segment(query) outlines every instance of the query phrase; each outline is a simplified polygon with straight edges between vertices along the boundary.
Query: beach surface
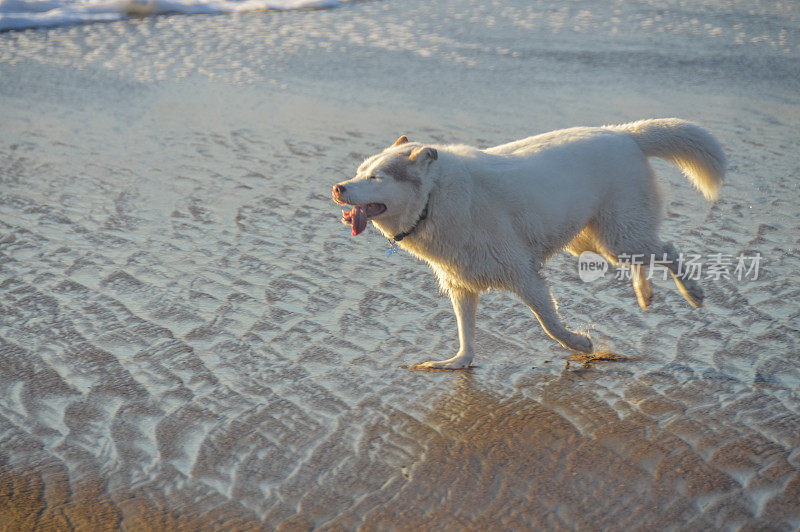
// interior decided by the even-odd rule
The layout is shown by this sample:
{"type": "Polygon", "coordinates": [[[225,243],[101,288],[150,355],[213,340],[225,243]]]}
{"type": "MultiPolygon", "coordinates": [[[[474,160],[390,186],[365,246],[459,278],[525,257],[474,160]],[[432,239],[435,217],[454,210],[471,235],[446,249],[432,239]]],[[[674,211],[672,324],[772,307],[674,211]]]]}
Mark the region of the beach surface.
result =
{"type": "Polygon", "coordinates": [[[354,529],[796,530],[800,525],[800,154],[800,10],[796,2],[547,2],[406,1],[345,2],[334,9],[163,17],[0,33],[0,529],[67,528],[151,530],[354,529]],[[360,161],[405,134],[415,141],[490,146],[554,129],[671,116],[693,120],[717,135],[729,158],[729,174],[716,204],[708,204],[675,168],[653,160],[666,196],[662,236],[684,252],[734,257],[728,278],[704,279],[705,308],[689,307],[670,280],[654,280],[655,299],[648,313],[639,308],[629,282],[608,275],[590,283],[580,281],[576,258],[559,254],[545,270],[566,323],[592,336],[607,360],[582,360],[549,339],[524,304],[503,291],[484,294],[479,306],[475,368],[465,372],[416,372],[407,366],[456,353],[455,317],[426,265],[401,252],[386,258],[387,242],[372,228],[353,238],[330,197],[330,185],[351,177],[360,161]],[[758,278],[738,279],[733,270],[738,256],[761,256],[758,278]]]}

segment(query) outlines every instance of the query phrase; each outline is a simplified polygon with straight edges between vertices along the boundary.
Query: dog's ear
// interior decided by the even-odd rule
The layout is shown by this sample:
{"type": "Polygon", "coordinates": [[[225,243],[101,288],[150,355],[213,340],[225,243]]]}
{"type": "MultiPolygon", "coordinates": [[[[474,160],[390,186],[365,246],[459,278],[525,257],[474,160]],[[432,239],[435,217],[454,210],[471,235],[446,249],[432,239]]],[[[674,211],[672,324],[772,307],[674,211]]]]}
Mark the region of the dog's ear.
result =
{"type": "Polygon", "coordinates": [[[404,144],[409,142],[409,140],[406,135],[402,135],[396,140],[392,146],[396,146],[404,144]]]}
{"type": "Polygon", "coordinates": [[[438,159],[438,153],[436,149],[429,147],[417,147],[412,150],[409,156],[409,161],[425,161],[430,162],[434,160],[438,159]]]}

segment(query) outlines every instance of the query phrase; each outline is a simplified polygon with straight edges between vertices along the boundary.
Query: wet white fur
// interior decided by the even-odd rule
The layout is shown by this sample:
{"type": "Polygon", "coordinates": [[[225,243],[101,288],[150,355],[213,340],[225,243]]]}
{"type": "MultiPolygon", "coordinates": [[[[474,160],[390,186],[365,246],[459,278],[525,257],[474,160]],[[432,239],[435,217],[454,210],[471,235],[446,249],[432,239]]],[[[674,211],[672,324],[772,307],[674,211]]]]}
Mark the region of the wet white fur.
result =
{"type": "MultiPolygon", "coordinates": [[[[576,255],[587,249],[601,254],[616,264],[620,254],[665,255],[680,290],[691,304],[702,305],[702,288],[678,271],[676,249],[657,236],[662,210],[658,186],[646,157],[657,156],[676,164],[708,199],[715,199],[725,171],[725,156],[718,142],[701,127],[679,119],[658,119],[604,127],[583,127],[559,130],[483,150],[463,145],[432,145],[408,164],[408,179],[396,179],[383,171],[394,158],[408,159],[410,149],[423,145],[410,143],[392,146],[363,162],[355,178],[345,182],[347,203],[386,203],[387,211],[371,221],[387,237],[410,229],[429,200],[429,214],[414,233],[400,242],[400,247],[431,265],[443,290],[450,295],[458,322],[460,350],[449,359],[416,365],[423,368],[465,369],[473,360],[475,319],[479,292],[492,288],[505,289],[518,295],[534,312],[546,332],[568,349],[591,353],[593,347],[589,337],[568,330],[561,321],[541,269],[546,259],[563,248],[576,255]]],[[[642,268],[634,267],[633,282],[641,307],[648,308],[653,291],[642,268]]]]}

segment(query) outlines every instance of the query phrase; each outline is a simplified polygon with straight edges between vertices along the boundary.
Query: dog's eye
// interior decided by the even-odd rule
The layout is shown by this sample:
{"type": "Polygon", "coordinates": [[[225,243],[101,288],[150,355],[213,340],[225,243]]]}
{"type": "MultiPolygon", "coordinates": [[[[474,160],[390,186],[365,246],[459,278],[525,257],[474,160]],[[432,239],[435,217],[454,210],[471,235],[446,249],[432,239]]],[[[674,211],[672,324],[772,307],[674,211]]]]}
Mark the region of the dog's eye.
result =
{"type": "Polygon", "coordinates": [[[373,179],[373,180],[378,178],[379,177],[375,175],[372,175],[368,176],[368,179],[373,179]]]}

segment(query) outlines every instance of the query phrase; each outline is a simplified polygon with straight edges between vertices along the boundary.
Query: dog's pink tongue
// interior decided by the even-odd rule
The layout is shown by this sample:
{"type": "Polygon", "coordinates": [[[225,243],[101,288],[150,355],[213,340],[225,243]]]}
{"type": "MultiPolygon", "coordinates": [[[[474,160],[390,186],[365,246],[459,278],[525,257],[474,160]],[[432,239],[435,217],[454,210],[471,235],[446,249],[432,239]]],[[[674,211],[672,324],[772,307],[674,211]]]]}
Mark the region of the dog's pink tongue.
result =
{"type": "Polygon", "coordinates": [[[347,213],[350,222],[352,226],[352,235],[357,235],[365,230],[368,220],[365,207],[364,205],[356,205],[351,211],[347,213]]]}

